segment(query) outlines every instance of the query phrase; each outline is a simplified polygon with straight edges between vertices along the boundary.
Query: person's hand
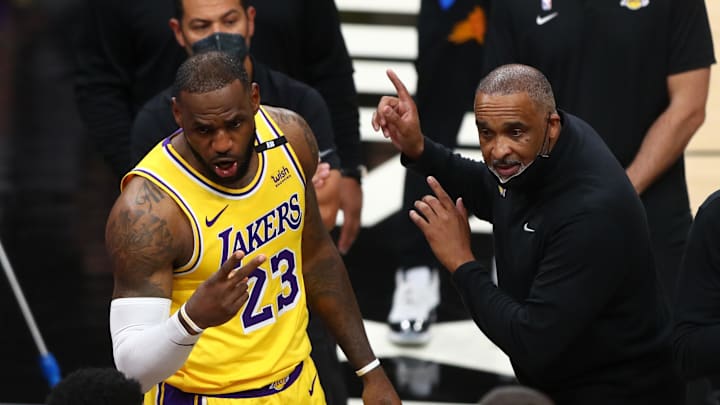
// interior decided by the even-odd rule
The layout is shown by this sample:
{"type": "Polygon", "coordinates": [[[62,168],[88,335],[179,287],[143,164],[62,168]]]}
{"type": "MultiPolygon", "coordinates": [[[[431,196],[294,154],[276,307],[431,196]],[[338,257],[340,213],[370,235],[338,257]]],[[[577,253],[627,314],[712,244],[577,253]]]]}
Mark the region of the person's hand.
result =
{"type": "Polygon", "coordinates": [[[436,179],[430,175],[426,181],[436,196],[426,195],[420,200],[416,201],[414,205],[415,209],[410,211],[410,218],[422,231],[436,257],[450,272],[454,272],[460,265],[475,260],[470,245],[470,231],[467,211],[460,197],[455,205],[436,179]]]}
{"type": "Polygon", "coordinates": [[[341,176],[340,171],[336,169],[328,170],[328,174],[322,182],[323,184],[319,187],[315,187],[318,206],[323,223],[326,229],[330,230],[336,225],[337,213],[340,208],[341,202],[341,176]]]}
{"type": "Polygon", "coordinates": [[[342,177],[340,185],[340,208],[343,212],[343,223],[337,245],[340,253],[344,255],[348,252],[358,235],[361,225],[361,213],[363,202],[363,192],[360,184],[356,179],[348,177],[342,177]]]}
{"type": "Polygon", "coordinates": [[[363,389],[362,396],[363,404],[369,404],[388,405],[401,404],[400,399],[390,381],[382,368],[380,367],[363,376],[363,389]]]}
{"type": "Polygon", "coordinates": [[[258,255],[242,267],[238,268],[244,256],[243,251],[236,251],[223,263],[219,270],[201,284],[186,303],[186,310],[188,317],[192,320],[202,329],[223,324],[232,318],[248,299],[248,276],[266,260],[265,255],[258,255]]]}
{"type": "Polygon", "coordinates": [[[323,187],[326,181],[330,175],[330,164],[326,162],[319,162],[317,166],[316,171],[312,178],[312,183],[317,193],[323,187]]]}
{"type": "Polygon", "coordinates": [[[396,89],[397,97],[389,96],[382,97],[372,118],[372,125],[375,131],[382,130],[385,137],[390,139],[396,148],[411,159],[416,159],[421,155],[424,148],[424,139],[420,127],[420,123],[416,106],[411,96],[403,83],[392,70],[388,69],[386,73],[396,89]]]}

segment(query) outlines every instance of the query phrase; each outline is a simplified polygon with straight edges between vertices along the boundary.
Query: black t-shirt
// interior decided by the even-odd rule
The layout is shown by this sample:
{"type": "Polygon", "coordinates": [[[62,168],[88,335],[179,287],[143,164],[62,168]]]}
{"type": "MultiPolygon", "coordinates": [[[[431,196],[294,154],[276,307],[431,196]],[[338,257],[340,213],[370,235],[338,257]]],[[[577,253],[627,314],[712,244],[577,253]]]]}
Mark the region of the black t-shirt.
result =
{"type": "MultiPolygon", "coordinates": [[[[286,108],[296,112],[307,121],[317,140],[322,160],[328,162],[334,168],[339,168],[339,160],[335,147],[329,111],[322,97],[317,91],[305,84],[293,79],[282,73],[271,70],[259,63],[253,62],[253,81],[259,84],[261,103],[265,105],[286,108]]],[[[131,137],[132,153],[133,162],[136,163],[160,141],[178,129],[172,114],[171,88],[168,88],[151,99],[139,112],[133,126],[131,137]]]]}
{"type": "MultiPolygon", "coordinates": [[[[627,167],[636,155],[647,131],[658,116],[667,108],[669,100],[667,76],[714,64],[713,46],[706,9],[703,0],[617,0],[596,1],[562,0],[529,2],[522,0],[504,0],[493,3],[486,44],[486,69],[513,62],[531,65],[542,71],[552,84],[559,107],[584,119],[600,134],[623,166],[627,167]]],[[[642,195],[654,233],[661,232],[665,238],[684,238],[690,216],[683,162],[682,157],[642,195]]]]}
{"type": "Polygon", "coordinates": [[[146,1],[142,0],[87,0],[82,31],[76,44],[76,95],[79,111],[94,141],[117,175],[125,174],[132,166],[130,150],[130,130],[135,115],[147,100],[172,83],[177,68],[186,57],[185,51],[177,44],[167,23],[172,16],[171,0],[146,1]]]}
{"type": "Polygon", "coordinates": [[[683,375],[689,378],[720,374],[720,309],[720,190],[708,197],[698,211],[690,232],[678,282],[676,305],[676,321],[674,340],[676,362],[683,375]]]}

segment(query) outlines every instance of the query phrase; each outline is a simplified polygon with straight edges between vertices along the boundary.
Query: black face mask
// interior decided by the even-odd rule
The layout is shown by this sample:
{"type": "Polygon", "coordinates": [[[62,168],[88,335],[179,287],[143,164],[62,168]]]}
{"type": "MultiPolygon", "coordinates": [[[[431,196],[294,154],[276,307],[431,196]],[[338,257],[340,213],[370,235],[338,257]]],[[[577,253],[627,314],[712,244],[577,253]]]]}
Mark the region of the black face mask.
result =
{"type": "Polygon", "coordinates": [[[221,51],[231,56],[241,63],[249,53],[244,36],[237,34],[233,34],[220,32],[216,32],[207,37],[200,40],[192,44],[192,48],[193,54],[199,54],[211,51],[221,51]]]}

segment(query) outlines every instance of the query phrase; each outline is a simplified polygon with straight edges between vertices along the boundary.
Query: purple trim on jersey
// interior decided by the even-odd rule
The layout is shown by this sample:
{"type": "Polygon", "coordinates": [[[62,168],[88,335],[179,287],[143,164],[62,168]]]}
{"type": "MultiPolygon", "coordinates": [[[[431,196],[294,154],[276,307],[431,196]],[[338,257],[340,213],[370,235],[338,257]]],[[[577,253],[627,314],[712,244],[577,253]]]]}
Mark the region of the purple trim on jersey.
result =
{"type": "Polygon", "coordinates": [[[195,226],[198,237],[198,253],[196,258],[192,265],[187,268],[189,269],[181,272],[176,272],[173,274],[185,274],[194,268],[200,260],[202,256],[202,241],[200,240],[202,236],[202,231],[199,223],[195,217],[194,213],[181,197],[179,193],[175,191],[172,187],[153,173],[144,169],[135,169],[134,171],[142,173],[152,178],[156,181],[164,186],[166,190],[167,190],[175,195],[177,200],[182,204],[190,215],[195,226]]]}
{"type": "MultiPolygon", "coordinates": [[[[285,151],[287,156],[292,163],[296,171],[300,177],[304,187],[306,185],[306,181],[303,170],[298,166],[299,164],[295,159],[289,149],[290,145],[289,141],[282,145],[285,151]]],[[[272,123],[268,117],[262,109],[258,110],[262,113],[269,126],[277,138],[281,138],[282,136],[277,130],[272,123]]]]}
{"type": "Polygon", "coordinates": [[[272,383],[262,388],[254,389],[232,393],[211,395],[203,394],[197,394],[187,393],[173,386],[166,383],[162,383],[160,388],[164,393],[162,401],[158,400],[158,405],[194,405],[196,397],[219,398],[254,398],[272,395],[285,390],[294,383],[302,372],[303,365],[302,361],[288,376],[280,380],[287,380],[280,387],[275,388],[276,383],[272,383]]]}
{"type": "Polygon", "coordinates": [[[176,135],[182,132],[183,128],[179,128],[174,131],[168,136],[163,140],[162,145],[164,147],[170,143],[172,138],[176,135]]]}
{"type": "MultiPolygon", "coordinates": [[[[204,178],[200,177],[190,170],[185,162],[177,157],[169,148],[170,138],[169,136],[164,143],[163,141],[163,146],[167,155],[174,161],[190,176],[203,185],[222,195],[236,197],[240,197],[251,194],[261,185],[261,181],[258,181],[248,190],[241,192],[229,192],[219,188],[205,180],[204,178]]],[[[260,172],[258,179],[259,180],[263,177],[265,166],[264,162],[259,168],[260,172]]]]}

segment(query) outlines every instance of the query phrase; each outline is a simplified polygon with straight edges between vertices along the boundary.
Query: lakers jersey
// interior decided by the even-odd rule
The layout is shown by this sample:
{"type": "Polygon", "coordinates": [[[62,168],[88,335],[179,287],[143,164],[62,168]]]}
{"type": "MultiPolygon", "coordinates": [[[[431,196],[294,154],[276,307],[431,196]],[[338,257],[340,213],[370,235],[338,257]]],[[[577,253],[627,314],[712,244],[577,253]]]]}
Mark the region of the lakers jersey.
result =
{"type": "Polygon", "coordinates": [[[295,152],[262,106],[255,116],[256,132],[255,144],[258,155],[258,169],[251,182],[241,189],[227,188],[212,182],[189,165],[171,145],[172,135],[157,145],[123,180],[124,185],[133,176],[141,176],[156,184],[172,197],[188,218],[193,232],[194,248],[191,260],[174,270],[171,314],[175,312],[192,294],[201,283],[215,273],[233,251],[242,250],[245,254],[244,263],[261,253],[267,257],[266,262],[249,276],[249,299],[233,319],[222,325],[205,329],[182,368],[165,381],[186,392],[205,394],[229,393],[260,387],[284,377],[310,354],[310,345],[306,332],[308,317],[302,270],[302,252],[301,237],[304,223],[305,189],[306,178],[295,152]]]}

